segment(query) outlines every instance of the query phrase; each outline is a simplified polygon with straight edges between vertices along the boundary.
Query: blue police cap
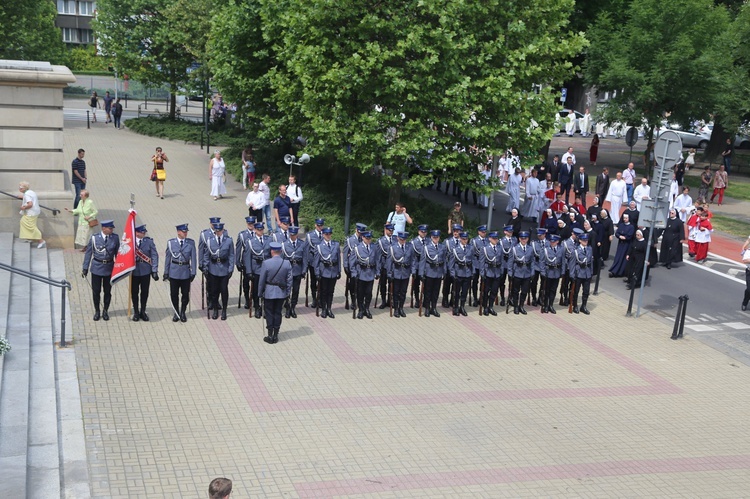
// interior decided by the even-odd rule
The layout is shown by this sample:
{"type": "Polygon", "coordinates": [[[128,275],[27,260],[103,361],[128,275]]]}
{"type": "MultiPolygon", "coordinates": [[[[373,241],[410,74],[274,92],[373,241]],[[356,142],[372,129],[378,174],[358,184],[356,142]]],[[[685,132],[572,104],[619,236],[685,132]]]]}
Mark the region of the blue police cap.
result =
{"type": "Polygon", "coordinates": [[[254,224],[254,228],[257,229],[264,229],[264,223],[262,222],[257,222],[254,224]]]}
{"type": "Polygon", "coordinates": [[[289,224],[290,222],[290,217],[282,216],[284,217],[280,217],[279,220],[280,223],[289,224]]]}
{"type": "MultiPolygon", "coordinates": [[[[176,226],[176,230],[179,231],[188,231],[188,224],[181,224],[176,226]]],[[[102,224],[103,226],[103,223],[102,224]]]]}
{"type": "Polygon", "coordinates": [[[384,229],[389,230],[394,230],[394,225],[390,223],[386,223],[385,225],[384,223],[384,229]]]}
{"type": "Polygon", "coordinates": [[[529,238],[530,235],[528,231],[523,231],[519,232],[519,238],[529,238]]]}
{"type": "Polygon", "coordinates": [[[212,224],[212,226],[215,231],[218,230],[223,230],[224,228],[224,223],[216,223],[212,224]]]}
{"type": "Polygon", "coordinates": [[[371,238],[372,236],[372,232],[368,230],[362,232],[362,237],[365,238],[371,238]]]}
{"type": "Polygon", "coordinates": [[[425,231],[425,232],[429,230],[429,226],[425,224],[421,225],[419,225],[418,228],[419,231],[425,231]]]}
{"type": "Polygon", "coordinates": [[[282,246],[281,243],[276,242],[272,242],[269,244],[269,248],[272,250],[278,251],[281,250],[282,246]]]}
{"type": "Polygon", "coordinates": [[[297,234],[299,230],[299,228],[295,226],[293,226],[289,228],[288,231],[290,234],[297,234]]]}
{"type": "Polygon", "coordinates": [[[114,222],[113,220],[104,220],[106,221],[102,221],[101,224],[102,227],[113,228],[115,227],[114,222]]]}
{"type": "Polygon", "coordinates": [[[453,224],[452,227],[452,231],[459,231],[463,230],[463,229],[462,225],[458,224],[453,224]]]}
{"type": "Polygon", "coordinates": [[[320,226],[324,225],[325,220],[322,218],[318,218],[316,219],[315,220],[315,224],[320,226]]]}
{"type": "Polygon", "coordinates": [[[326,227],[322,229],[322,233],[325,234],[332,234],[333,230],[331,227],[326,227]]]}
{"type": "Polygon", "coordinates": [[[431,231],[430,234],[431,237],[440,237],[441,233],[441,231],[436,229],[431,231]]]}
{"type": "Polygon", "coordinates": [[[246,223],[249,224],[255,224],[257,219],[253,216],[247,216],[249,217],[245,217],[246,223]]]}
{"type": "Polygon", "coordinates": [[[503,230],[506,232],[512,232],[514,228],[512,225],[506,225],[508,226],[504,226],[503,230]]]}
{"type": "Polygon", "coordinates": [[[488,234],[488,237],[493,238],[498,238],[499,236],[497,231],[493,231],[488,234]]]}
{"type": "Polygon", "coordinates": [[[221,217],[210,217],[209,220],[212,225],[216,223],[219,223],[221,219],[221,217]]]}
{"type": "Polygon", "coordinates": [[[547,231],[547,229],[543,228],[537,228],[537,235],[546,235],[547,231]]]}
{"type": "Polygon", "coordinates": [[[584,233],[579,236],[579,240],[586,241],[590,238],[589,237],[588,234],[584,233]]]}
{"type": "Polygon", "coordinates": [[[560,239],[560,235],[556,234],[551,234],[549,237],[550,241],[552,241],[559,242],[561,238],[560,239]]]}
{"type": "Polygon", "coordinates": [[[146,225],[144,225],[146,224],[135,227],[135,232],[139,232],[143,233],[147,232],[146,225]]]}
{"type": "Polygon", "coordinates": [[[463,239],[467,239],[469,236],[467,232],[460,232],[459,234],[459,238],[463,239]]]}
{"type": "Polygon", "coordinates": [[[477,229],[478,232],[486,232],[487,230],[487,226],[485,225],[480,225],[477,229]]]}
{"type": "Polygon", "coordinates": [[[407,239],[409,235],[409,233],[407,232],[399,232],[397,235],[398,238],[401,239],[407,239]]]}
{"type": "Polygon", "coordinates": [[[363,232],[367,230],[367,225],[366,225],[362,223],[356,223],[356,230],[359,232],[363,232]]]}
{"type": "Polygon", "coordinates": [[[573,232],[576,236],[579,236],[583,234],[585,232],[581,229],[579,228],[575,228],[574,227],[573,232]]]}

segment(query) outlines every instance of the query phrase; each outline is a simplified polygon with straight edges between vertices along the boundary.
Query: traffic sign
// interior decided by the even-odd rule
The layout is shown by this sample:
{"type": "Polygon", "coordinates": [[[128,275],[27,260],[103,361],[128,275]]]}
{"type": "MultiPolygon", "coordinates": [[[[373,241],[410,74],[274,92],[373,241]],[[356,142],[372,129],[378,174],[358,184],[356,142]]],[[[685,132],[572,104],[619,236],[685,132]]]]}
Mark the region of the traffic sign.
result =
{"type": "Polygon", "coordinates": [[[637,143],[638,139],[638,130],[634,127],[630,127],[627,132],[626,135],[625,139],[626,143],[629,147],[632,147],[637,143]]]}
{"type": "Polygon", "coordinates": [[[669,206],[667,202],[656,199],[651,199],[647,200],[643,200],[641,204],[641,208],[639,216],[639,223],[643,222],[654,223],[653,227],[661,229],[666,227],[669,206]]]}
{"type": "Polygon", "coordinates": [[[661,168],[671,170],[676,163],[682,152],[682,138],[670,129],[660,134],[654,147],[655,158],[657,163],[661,168]]]}
{"type": "Polygon", "coordinates": [[[561,91],[561,101],[564,102],[566,101],[567,95],[567,88],[562,88],[561,91]]]}

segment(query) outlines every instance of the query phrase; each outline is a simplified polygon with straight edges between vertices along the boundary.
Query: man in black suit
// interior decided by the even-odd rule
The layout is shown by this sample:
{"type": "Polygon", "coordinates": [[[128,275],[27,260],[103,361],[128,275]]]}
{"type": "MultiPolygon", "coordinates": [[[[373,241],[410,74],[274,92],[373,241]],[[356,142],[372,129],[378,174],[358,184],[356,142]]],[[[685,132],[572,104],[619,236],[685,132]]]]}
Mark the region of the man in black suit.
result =
{"type": "Polygon", "coordinates": [[[573,177],[573,172],[574,162],[572,157],[568,157],[566,163],[561,166],[558,177],[558,180],[560,184],[560,192],[565,192],[565,203],[569,205],[569,196],[572,185],[573,177]]]}
{"type": "Polygon", "coordinates": [[[552,174],[552,178],[553,182],[557,182],[559,173],[560,167],[559,155],[555,155],[552,161],[548,163],[547,168],[547,172],[552,174]]]}
{"type": "Polygon", "coordinates": [[[575,196],[580,196],[582,206],[585,208],[586,206],[586,196],[589,190],[589,181],[588,177],[585,172],[585,166],[580,166],[578,171],[575,175],[573,184],[574,184],[573,191],[574,189],[575,196]]]}
{"type": "Polygon", "coordinates": [[[609,186],[610,181],[608,173],[608,168],[604,167],[601,174],[597,176],[595,186],[595,193],[599,198],[603,202],[606,198],[608,192],[609,186]]]}

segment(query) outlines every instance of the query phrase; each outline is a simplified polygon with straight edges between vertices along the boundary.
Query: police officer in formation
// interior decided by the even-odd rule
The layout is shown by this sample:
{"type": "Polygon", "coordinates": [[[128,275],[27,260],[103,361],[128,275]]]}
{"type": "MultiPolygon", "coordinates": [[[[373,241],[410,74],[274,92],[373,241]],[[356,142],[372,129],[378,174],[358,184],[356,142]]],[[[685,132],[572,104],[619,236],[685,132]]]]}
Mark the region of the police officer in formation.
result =
{"type": "MultiPolygon", "coordinates": [[[[443,287],[442,306],[447,309],[452,303],[451,292],[455,293],[453,286],[453,280],[448,271],[446,271],[443,280],[443,287]]],[[[448,255],[452,251],[453,247],[459,245],[459,234],[464,230],[461,224],[452,224],[452,237],[447,238],[444,242],[445,243],[448,255]]]]}
{"type": "Polygon", "coordinates": [[[428,240],[429,225],[418,225],[418,235],[413,238],[410,242],[412,248],[415,270],[413,273],[411,293],[414,299],[416,309],[420,307],[420,287],[422,283],[422,277],[418,271],[422,256],[423,256],[423,249],[425,244],[428,240]]]}
{"type": "Polygon", "coordinates": [[[514,314],[527,314],[524,306],[528,293],[532,275],[533,251],[529,243],[529,231],[521,231],[519,234],[519,242],[515,245],[511,251],[510,264],[510,272],[513,280],[512,285],[512,291],[513,295],[512,304],[514,307],[514,314]]]}
{"type": "Polygon", "coordinates": [[[561,295],[559,304],[562,306],[568,306],[570,298],[569,293],[571,289],[571,280],[567,270],[568,270],[567,265],[577,244],[578,236],[583,233],[582,229],[575,228],[567,232],[568,236],[567,238],[562,238],[560,243],[563,249],[564,255],[563,257],[566,267],[563,268],[563,273],[561,277],[560,290],[561,295]]]}
{"type": "Polygon", "coordinates": [[[441,280],[446,276],[447,262],[447,245],[440,243],[441,230],[432,230],[430,233],[430,241],[425,243],[422,257],[419,264],[419,274],[422,278],[423,283],[423,300],[422,305],[425,309],[425,317],[435,316],[440,318],[440,314],[437,310],[437,303],[440,290],[440,286],[441,280]]]}
{"type": "Polygon", "coordinates": [[[454,316],[462,315],[467,317],[467,312],[465,308],[467,297],[473,273],[474,249],[468,243],[468,233],[463,231],[459,233],[459,243],[453,245],[447,255],[447,266],[448,272],[452,281],[453,293],[452,307],[454,316]]]}
{"type": "Polygon", "coordinates": [[[236,264],[239,271],[243,273],[245,277],[249,282],[249,289],[255,316],[256,318],[260,319],[262,315],[260,303],[259,284],[260,271],[263,263],[266,258],[266,247],[268,238],[264,233],[264,222],[256,222],[254,225],[255,234],[251,237],[244,239],[241,247],[236,256],[236,264]]]}
{"type": "Polygon", "coordinates": [[[540,286],[543,265],[542,260],[543,251],[549,244],[546,237],[547,235],[547,229],[543,228],[536,229],[537,239],[530,243],[533,253],[534,252],[532,270],[533,272],[530,284],[530,290],[532,301],[532,306],[540,306],[543,293],[543,286],[540,286]]]}
{"type": "Polygon", "coordinates": [[[367,229],[367,225],[358,222],[354,233],[347,237],[344,247],[343,254],[343,265],[347,280],[345,294],[351,297],[352,305],[352,309],[356,309],[356,281],[352,275],[352,271],[350,267],[350,260],[355,248],[359,245],[362,240],[362,235],[367,229]]]}
{"type": "Polygon", "coordinates": [[[473,274],[471,282],[471,290],[473,297],[472,306],[476,307],[480,305],[479,285],[480,275],[480,262],[482,249],[488,244],[487,235],[487,225],[480,225],[477,229],[477,235],[471,241],[471,245],[474,251],[473,258],[473,274]]]}
{"type": "Polygon", "coordinates": [[[495,231],[491,231],[488,236],[489,242],[481,251],[479,259],[479,266],[482,279],[482,297],[480,305],[480,311],[485,315],[497,315],[494,306],[498,293],[501,278],[504,273],[504,266],[503,255],[499,245],[498,233],[495,231]]]}
{"type": "Polygon", "coordinates": [[[214,236],[206,240],[202,266],[207,271],[207,281],[211,290],[210,301],[213,305],[213,320],[217,319],[219,314],[219,297],[221,300],[221,320],[226,320],[227,316],[228,294],[228,282],[232,275],[235,262],[235,248],[231,237],[226,233],[223,223],[213,223],[214,236]]]}
{"type": "Polygon", "coordinates": [[[205,290],[207,303],[207,307],[209,311],[213,309],[215,305],[211,300],[214,294],[211,288],[211,281],[206,278],[207,270],[204,266],[203,263],[205,256],[207,242],[214,237],[214,231],[213,226],[221,221],[221,217],[209,217],[209,227],[201,231],[198,242],[198,252],[197,259],[202,275],[202,279],[206,280],[206,288],[205,290]]]}
{"type": "Polygon", "coordinates": [[[113,233],[115,225],[112,220],[101,221],[101,232],[92,235],[86,247],[82,269],[82,277],[86,278],[90,269],[92,276],[91,283],[93,295],[93,301],[95,312],[92,320],[97,321],[101,319],[109,321],[108,309],[111,302],[111,276],[115,261],[120,245],[119,235],[113,233]],[[104,294],[103,312],[101,311],[100,304],[102,289],[104,294]]]}
{"type": "Polygon", "coordinates": [[[250,309],[250,289],[251,275],[245,271],[244,257],[244,253],[249,244],[249,240],[255,237],[255,230],[256,216],[249,216],[245,218],[247,228],[238,233],[235,245],[235,254],[237,270],[240,271],[242,292],[245,299],[244,309],[250,309]]]}
{"type": "Polygon", "coordinates": [[[394,225],[387,222],[384,226],[384,234],[377,240],[377,246],[380,251],[380,267],[379,290],[381,301],[379,308],[383,309],[390,305],[389,298],[390,298],[389,281],[387,275],[387,267],[386,263],[389,256],[391,246],[397,242],[397,237],[394,233],[394,225]]]}
{"type": "Polygon", "coordinates": [[[318,308],[318,298],[317,293],[318,287],[317,278],[315,272],[314,262],[315,250],[318,244],[320,244],[323,240],[323,235],[322,231],[326,221],[322,218],[316,218],[314,230],[306,234],[306,239],[310,253],[308,258],[309,280],[309,284],[312,295],[312,299],[311,308],[318,308]]]}
{"type": "Polygon", "coordinates": [[[268,334],[263,340],[267,343],[274,344],[278,342],[278,335],[282,320],[282,310],[284,302],[288,299],[292,289],[293,276],[290,262],[281,258],[282,246],[280,242],[270,242],[269,247],[271,257],[263,262],[260,270],[259,281],[259,294],[263,297],[264,309],[268,334]]]}
{"type": "Polygon", "coordinates": [[[320,282],[320,296],[317,304],[322,310],[320,316],[324,319],[328,317],[335,318],[335,316],[331,309],[334,291],[336,282],[341,276],[341,266],[340,247],[338,242],[332,240],[332,235],[333,231],[329,226],[321,229],[323,240],[313,248],[313,266],[316,277],[320,282]]]}
{"type": "MultiPolygon", "coordinates": [[[[513,248],[517,243],[517,239],[512,235],[514,227],[512,225],[508,225],[503,228],[504,235],[499,242],[500,248],[502,255],[502,260],[503,266],[499,284],[500,306],[506,306],[505,289],[506,278],[511,267],[511,252],[513,248]]],[[[509,286],[512,287],[512,282],[508,278],[509,286]]],[[[507,297],[510,299],[510,289],[507,297]]]]}
{"type": "Polygon", "coordinates": [[[564,272],[565,262],[563,249],[559,244],[561,237],[556,234],[549,235],[549,245],[543,249],[541,260],[542,265],[543,287],[544,285],[543,299],[541,309],[541,313],[549,313],[556,314],[554,307],[558,284],[561,276],[564,272]]]}
{"type": "Polygon", "coordinates": [[[290,263],[292,268],[293,282],[290,297],[290,301],[284,304],[285,312],[285,318],[297,318],[296,307],[298,300],[301,280],[305,277],[308,267],[308,260],[310,252],[306,241],[298,238],[299,227],[295,226],[288,227],[288,235],[289,239],[281,243],[282,258],[290,263]]]}
{"type": "Polygon", "coordinates": [[[380,273],[381,257],[379,248],[371,244],[372,242],[372,232],[368,230],[362,233],[362,241],[355,246],[349,258],[349,266],[352,277],[355,281],[357,304],[358,309],[356,317],[361,320],[365,315],[368,319],[372,319],[370,308],[374,280],[379,279],[380,273]]]}
{"type": "Polygon", "coordinates": [[[177,237],[168,240],[165,254],[164,281],[169,281],[171,301],[174,314],[172,322],[182,321],[183,323],[187,321],[186,311],[190,300],[190,283],[194,280],[197,269],[197,251],[194,240],[187,238],[188,230],[188,224],[176,225],[177,237]]]}
{"type": "Polygon", "coordinates": [[[387,277],[392,286],[392,303],[393,315],[396,317],[406,317],[404,306],[410,276],[416,272],[415,260],[413,247],[407,243],[409,232],[398,232],[396,243],[391,245],[389,249],[389,254],[386,260],[386,271],[387,277]]]}
{"type": "Polygon", "coordinates": [[[149,317],[146,312],[149,295],[150,282],[150,278],[156,281],[159,281],[158,268],[158,252],[155,244],[152,238],[146,235],[147,232],[146,225],[142,225],[135,228],[135,268],[132,273],[132,278],[131,297],[133,308],[132,320],[136,322],[140,320],[149,321],[149,317]]]}
{"type": "Polygon", "coordinates": [[[575,314],[579,313],[578,302],[578,296],[582,288],[582,304],[580,310],[584,314],[589,315],[587,304],[590,288],[590,283],[593,273],[593,254],[592,249],[588,244],[589,239],[588,234],[583,233],[578,237],[579,243],[573,250],[570,258],[568,261],[568,271],[572,286],[574,286],[573,295],[572,310],[575,314]]]}
{"type": "Polygon", "coordinates": [[[270,241],[273,242],[282,243],[289,239],[289,235],[290,217],[283,216],[279,218],[279,222],[278,226],[276,230],[270,234],[270,241]]]}

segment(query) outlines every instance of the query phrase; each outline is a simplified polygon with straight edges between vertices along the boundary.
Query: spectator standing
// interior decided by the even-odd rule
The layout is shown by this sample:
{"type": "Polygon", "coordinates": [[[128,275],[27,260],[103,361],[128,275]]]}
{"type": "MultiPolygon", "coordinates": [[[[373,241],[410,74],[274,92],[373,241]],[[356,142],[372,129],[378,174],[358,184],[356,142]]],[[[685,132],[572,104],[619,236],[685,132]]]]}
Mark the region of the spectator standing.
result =
{"type": "Polygon", "coordinates": [[[572,158],[573,165],[575,166],[576,162],[576,158],[574,153],[573,152],[573,147],[569,147],[560,160],[563,165],[566,163],[568,158],[572,158]]]}
{"type": "Polygon", "coordinates": [[[277,227],[282,217],[288,217],[291,225],[295,224],[294,214],[291,209],[291,200],[287,194],[287,188],[284,184],[280,185],[278,190],[279,194],[274,200],[273,205],[274,219],[277,227]]]}
{"type": "Polygon", "coordinates": [[[409,224],[413,223],[411,218],[406,211],[406,208],[402,202],[397,202],[395,205],[395,209],[389,214],[386,222],[394,225],[394,233],[399,234],[397,233],[405,232],[406,224],[409,223],[409,224]]]}
{"type": "Polygon", "coordinates": [[[609,188],[610,181],[608,173],[608,168],[604,167],[601,174],[597,176],[595,184],[595,194],[603,201],[607,196],[609,188]]]}
{"type": "Polygon", "coordinates": [[[713,193],[710,200],[712,202],[714,202],[714,198],[719,195],[718,205],[721,206],[723,202],[725,188],[728,186],[728,178],[727,171],[725,171],[725,165],[720,165],[719,169],[714,176],[713,181],[713,193]]]}
{"type": "Polygon", "coordinates": [[[164,183],[166,179],[166,172],[164,167],[164,163],[170,161],[164,152],[161,147],[157,147],[155,153],[151,159],[154,165],[154,170],[152,175],[152,179],[155,183],[156,193],[157,197],[164,199],[163,193],[164,191],[164,183]]]}
{"type": "Polygon", "coordinates": [[[98,211],[93,201],[89,197],[89,191],[84,189],[80,193],[81,197],[77,207],[72,210],[65,208],[65,210],[78,217],[78,228],[74,244],[82,247],[81,252],[84,252],[92,233],[93,228],[97,225],[91,226],[89,222],[96,222],[98,211]]]}
{"type": "Polygon", "coordinates": [[[111,113],[112,104],[114,99],[107,90],[103,98],[104,104],[104,108],[106,115],[105,125],[112,122],[111,113]]]}
{"type": "Polygon", "coordinates": [[[590,189],[588,176],[585,171],[585,167],[580,165],[579,172],[575,175],[574,182],[574,186],[573,188],[575,196],[580,198],[581,205],[585,208],[586,204],[586,197],[590,189]]]}
{"type": "Polygon", "coordinates": [[[81,148],[78,151],[78,155],[72,162],[72,183],[75,189],[74,209],[78,207],[81,191],[86,188],[87,177],[86,176],[86,165],[84,160],[85,150],[81,148]]]}
{"type": "Polygon", "coordinates": [[[289,183],[286,188],[288,197],[290,198],[290,207],[293,214],[292,219],[292,224],[299,226],[299,216],[300,204],[303,199],[303,194],[300,188],[296,183],[296,177],[293,175],[289,175],[289,183]]]}
{"type": "Polygon", "coordinates": [[[252,185],[252,191],[247,195],[246,202],[248,209],[249,216],[255,217],[257,221],[263,219],[263,210],[266,205],[266,197],[259,189],[259,184],[255,181],[252,185]]]}
{"type": "Polygon", "coordinates": [[[211,181],[211,191],[210,195],[216,200],[223,197],[226,193],[225,180],[225,164],[220,151],[216,150],[214,153],[214,158],[211,159],[209,166],[209,178],[211,181]]]}
{"type": "Polygon", "coordinates": [[[248,185],[252,186],[255,180],[255,168],[256,168],[253,149],[253,145],[248,145],[248,147],[244,149],[242,153],[243,175],[243,188],[247,191],[248,185]]]}
{"type": "Polygon", "coordinates": [[[101,108],[101,106],[98,99],[97,92],[93,91],[88,104],[91,109],[92,113],[92,122],[97,122],[96,114],[97,108],[101,108]]]}
{"type": "Polygon", "coordinates": [[[634,163],[630,162],[627,167],[622,173],[622,180],[624,180],[626,185],[627,194],[627,198],[628,202],[633,200],[634,184],[636,177],[636,173],[634,169],[634,163]]]}
{"type": "MultiPolygon", "coordinates": [[[[575,160],[573,155],[565,157],[564,155],[565,161],[564,159],[558,176],[558,180],[560,184],[561,193],[565,192],[565,203],[569,204],[569,196],[573,181],[573,173],[575,164],[575,160]]],[[[568,150],[571,151],[572,147],[568,150]]]]}
{"type": "Polygon", "coordinates": [[[464,214],[461,210],[461,202],[457,201],[454,204],[454,206],[449,213],[448,222],[448,232],[451,233],[453,225],[459,225],[463,226],[465,218],[464,214]]]}
{"type": "Polygon", "coordinates": [[[590,147],[590,162],[592,166],[596,166],[597,157],[598,155],[598,151],[600,140],[598,134],[595,133],[593,136],[590,147]]]}
{"type": "Polygon", "coordinates": [[[118,97],[113,105],[112,111],[112,115],[114,120],[114,127],[117,129],[121,129],[120,123],[123,110],[122,104],[120,103],[121,99],[118,97]]]}
{"type": "Polygon", "coordinates": [[[723,153],[722,151],[722,156],[725,169],[727,174],[731,172],[731,159],[733,155],[733,151],[734,147],[731,138],[727,138],[725,147],[723,153]]]}
{"type": "Polygon", "coordinates": [[[706,202],[708,198],[708,194],[707,193],[711,183],[713,174],[712,173],[709,166],[705,166],[702,174],[701,175],[701,183],[698,194],[697,201],[702,204],[706,202]]]}
{"type": "Polygon", "coordinates": [[[21,209],[20,213],[22,217],[20,223],[19,239],[26,239],[38,241],[37,249],[45,248],[46,243],[42,237],[41,231],[37,228],[37,220],[41,211],[36,193],[30,189],[30,184],[26,180],[19,183],[19,191],[23,194],[17,197],[22,199],[21,209]]]}
{"type": "Polygon", "coordinates": [[[686,171],[689,171],[695,164],[695,158],[696,150],[693,148],[691,148],[688,153],[687,157],[685,160],[685,167],[686,171]]]}
{"type": "Polygon", "coordinates": [[[276,230],[276,224],[275,219],[271,216],[270,189],[269,185],[271,181],[270,175],[265,172],[262,176],[262,180],[259,184],[259,191],[263,193],[265,197],[265,203],[263,210],[266,226],[269,232],[276,230]]]}

